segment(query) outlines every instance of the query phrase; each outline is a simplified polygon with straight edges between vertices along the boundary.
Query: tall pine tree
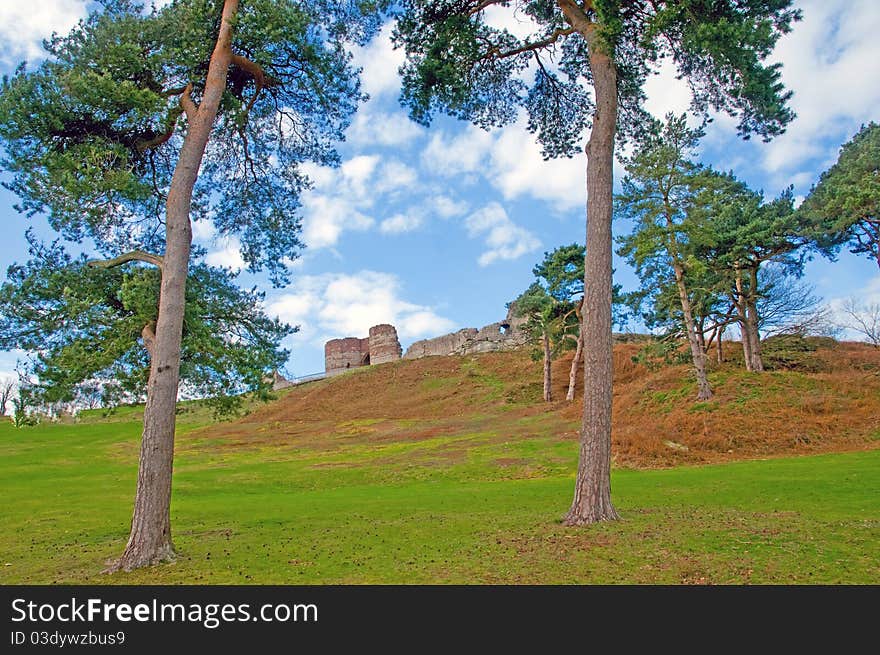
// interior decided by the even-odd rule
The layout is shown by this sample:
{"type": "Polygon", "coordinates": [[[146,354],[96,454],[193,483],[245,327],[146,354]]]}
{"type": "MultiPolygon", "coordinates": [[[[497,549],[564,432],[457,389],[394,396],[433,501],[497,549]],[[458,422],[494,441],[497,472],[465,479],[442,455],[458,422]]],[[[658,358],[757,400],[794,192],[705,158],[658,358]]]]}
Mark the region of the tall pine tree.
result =
{"type": "Polygon", "coordinates": [[[789,96],[782,88],[778,65],[764,65],[776,42],[798,17],[789,0],[403,0],[395,34],[396,43],[405,49],[402,98],[415,120],[428,124],[438,110],[488,128],[513,122],[522,107],[528,112],[528,129],[536,133],[547,157],[576,155],[582,148],[586,154],[587,215],[584,298],[585,386],[579,462],[574,498],[564,522],[571,526],[618,518],[610,495],[612,376],[612,206],[614,150],[617,142],[638,132],[645,122],[643,85],[653,65],[669,57],[693,91],[693,108],[698,114],[713,109],[736,115],[741,136],[756,134],[768,138],[781,133],[794,114],[785,106],[789,96]],[[487,23],[486,9],[533,21],[535,33],[524,39],[487,23]]]}
{"type": "Polygon", "coordinates": [[[0,134],[6,155],[2,166],[13,175],[9,188],[21,197],[23,212],[48,214],[49,222],[67,238],[92,238],[110,266],[136,260],[158,267],[161,279],[156,324],[144,337],[153,342],[134,513],[128,542],[116,568],[131,569],[174,557],[169,510],[182,335],[190,261],[193,219],[212,221],[220,234],[240,239],[242,257],[252,272],[265,266],[276,283],[287,280],[285,264],[300,248],[299,194],[308,182],[298,166],[303,160],[332,165],[338,158],[333,148],[361,97],[356,70],[352,68],[346,44],[365,41],[378,27],[376,3],[364,0],[177,0],[149,13],[135,0],[100,0],[98,9],[66,35],[48,43],[48,60],[31,72],[23,66],[5,82],[0,97],[0,134]]]}

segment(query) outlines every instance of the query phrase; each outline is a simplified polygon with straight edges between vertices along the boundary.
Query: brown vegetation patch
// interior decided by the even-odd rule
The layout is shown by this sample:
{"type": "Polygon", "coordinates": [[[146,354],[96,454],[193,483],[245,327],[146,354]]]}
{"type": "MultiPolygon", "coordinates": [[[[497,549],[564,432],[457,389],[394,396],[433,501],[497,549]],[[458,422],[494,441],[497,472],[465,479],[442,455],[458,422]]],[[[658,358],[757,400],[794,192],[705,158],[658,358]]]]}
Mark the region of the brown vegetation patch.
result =
{"type": "MultiPolygon", "coordinates": [[[[563,354],[553,365],[553,402],[544,404],[533,390],[540,389],[541,365],[523,351],[466,356],[431,357],[379,365],[293,389],[245,417],[182,436],[182,448],[252,448],[275,447],[330,451],[352,444],[418,442],[441,438],[457,438],[449,454],[415,452],[396,459],[425,462],[436,456],[440,462],[464,461],[460,453],[473,446],[552,436],[576,442],[582,403],[564,401],[572,353],[563,354]]],[[[613,456],[618,466],[657,467],[782,455],[805,454],[880,447],[880,349],[857,343],[819,344],[813,354],[823,371],[775,370],[759,374],[747,373],[741,366],[737,343],[725,343],[728,361],[720,365],[712,361],[709,374],[716,396],[710,401],[697,404],[690,366],[668,365],[652,369],[634,360],[641,346],[635,342],[615,345],[613,456]]],[[[519,458],[497,460],[500,467],[520,465],[519,458]]],[[[575,398],[582,396],[582,382],[579,375],[575,398]]]]}

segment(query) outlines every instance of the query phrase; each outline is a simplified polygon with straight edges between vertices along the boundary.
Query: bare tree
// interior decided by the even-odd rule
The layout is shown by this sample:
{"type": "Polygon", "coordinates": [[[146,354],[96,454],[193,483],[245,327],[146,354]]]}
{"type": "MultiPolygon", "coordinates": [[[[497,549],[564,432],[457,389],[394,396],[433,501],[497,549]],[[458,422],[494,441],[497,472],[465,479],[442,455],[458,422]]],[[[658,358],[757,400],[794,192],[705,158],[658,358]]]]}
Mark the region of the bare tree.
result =
{"type": "Polygon", "coordinates": [[[6,416],[6,408],[7,404],[12,397],[12,394],[15,388],[15,380],[10,379],[0,383],[0,416],[6,416]]]}
{"type": "Polygon", "coordinates": [[[830,309],[822,304],[822,299],[816,295],[814,286],[790,274],[783,267],[772,266],[760,269],[759,277],[761,295],[757,303],[758,323],[761,333],[769,337],[778,334],[825,335],[832,336],[836,331],[831,315],[830,309]]]}
{"type": "Polygon", "coordinates": [[[855,298],[851,297],[843,304],[842,311],[846,317],[845,322],[841,323],[841,326],[852,330],[865,337],[868,343],[880,349],[880,302],[861,303],[855,298]]]}

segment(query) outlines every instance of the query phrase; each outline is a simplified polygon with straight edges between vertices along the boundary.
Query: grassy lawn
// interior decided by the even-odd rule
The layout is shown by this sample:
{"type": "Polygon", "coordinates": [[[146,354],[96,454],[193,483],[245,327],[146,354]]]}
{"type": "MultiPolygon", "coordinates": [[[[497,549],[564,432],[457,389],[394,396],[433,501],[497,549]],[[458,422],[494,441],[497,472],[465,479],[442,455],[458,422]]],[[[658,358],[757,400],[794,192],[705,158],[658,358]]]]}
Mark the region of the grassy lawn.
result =
{"type": "MultiPolygon", "coordinates": [[[[570,501],[577,453],[573,441],[541,432],[541,423],[530,417],[534,437],[507,440],[495,430],[378,443],[361,437],[380,427],[369,421],[340,426],[330,449],[304,448],[269,433],[266,439],[237,444],[195,429],[210,420],[198,411],[181,415],[172,515],[178,561],[145,571],[110,576],[100,574],[106,560],[120,553],[126,540],[135,484],[139,425],[134,410],[108,421],[88,420],[76,425],[49,425],[20,430],[0,423],[0,489],[3,529],[0,533],[0,583],[649,583],[880,583],[880,450],[653,470],[614,470],[613,493],[623,521],[581,529],[565,529],[557,522],[570,501]]],[[[392,427],[399,432],[413,429],[414,421],[399,421],[392,427]]]]}

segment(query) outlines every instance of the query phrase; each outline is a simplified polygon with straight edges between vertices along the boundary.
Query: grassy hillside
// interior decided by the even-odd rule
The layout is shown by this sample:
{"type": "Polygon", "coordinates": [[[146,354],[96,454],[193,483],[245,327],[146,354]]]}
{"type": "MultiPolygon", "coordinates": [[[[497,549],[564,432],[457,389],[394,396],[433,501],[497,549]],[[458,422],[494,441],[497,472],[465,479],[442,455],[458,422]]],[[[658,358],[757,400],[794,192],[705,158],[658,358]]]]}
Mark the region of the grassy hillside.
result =
{"type": "MultiPolygon", "coordinates": [[[[207,413],[189,404],[180,416],[172,517],[180,558],[175,563],[129,574],[101,576],[102,564],[124,547],[136,475],[139,409],[129,407],[109,420],[88,416],[77,424],[22,429],[0,424],[0,465],[4,526],[0,536],[0,583],[94,582],[98,583],[569,582],[710,583],[741,582],[880,582],[880,351],[850,344],[813,353],[812,372],[772,371],[760,377],[742,372],[732,363],[711,371],[718,399],[695,406],[686,367],[665,367],[652,371],[632,362],[636,346],[618,345],[613,493],[624,520],[583,529],[563,528],[558,521],[570,502],[576,459],[578,406],[540,402],[539,368],[524,352],[429,359],[373,367],[294,389],[237,421],[212,424],[207,413]]],[[[557,397],[563,397],[568,361],[557,362],[557,397]]]]}

